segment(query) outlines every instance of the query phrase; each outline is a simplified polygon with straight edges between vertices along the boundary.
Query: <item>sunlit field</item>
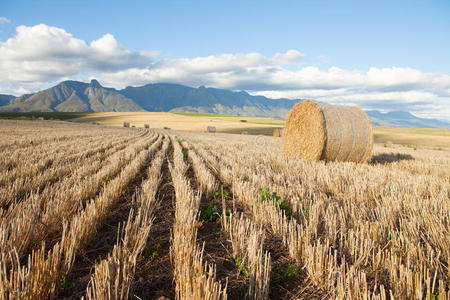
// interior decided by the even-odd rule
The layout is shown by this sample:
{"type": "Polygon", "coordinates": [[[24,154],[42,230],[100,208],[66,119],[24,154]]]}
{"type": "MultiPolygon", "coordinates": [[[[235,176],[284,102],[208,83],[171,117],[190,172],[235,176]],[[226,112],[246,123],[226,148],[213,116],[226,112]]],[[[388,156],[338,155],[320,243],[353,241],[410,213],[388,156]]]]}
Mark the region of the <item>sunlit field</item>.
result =
{"type": "MultiPolygon", "coordinates": [[[[104,113],[89,113],[71,120],[75,122],[90,123],[112,126],[123,126],[123,122],[129,122],[137,127],[144,127],[144,124],[149,124],[151,128],[161,129],[165,127],[177,130],[185,130],[201,132],[205,132],[208,126],[215,126],[218,133],[219,132],[240,134],[245,133],[252,135],[263,135],[272,136],[275,128],[284,128],[285,120],[281,119],[209,114],[187,113],[147,112],[132,112],[128,113],[112,112],[104,113]]],[[[374,142],[388,145],[397,144],[412,148],[439,149],[445,149],[450,150],[450,129],[405,128],[399,127],[382,127],[374,126],[374,142]]]]}
{"type": "Polygon", "coordinates": [[[162,296],[172,299],[398,299],[450,299],[450,153],[442,142],[448,141],[447,130],[439,137],[442,147],[411,146],[385,142],[375,144],[372,159],[368,164],[317,162],[288,159],[283,156],[281,139],[269,136],[248,135],[155,129],[112,127],[82,123],[39,121],[0,120],[0,299],[81,299],[157,299],[162,296]]]}

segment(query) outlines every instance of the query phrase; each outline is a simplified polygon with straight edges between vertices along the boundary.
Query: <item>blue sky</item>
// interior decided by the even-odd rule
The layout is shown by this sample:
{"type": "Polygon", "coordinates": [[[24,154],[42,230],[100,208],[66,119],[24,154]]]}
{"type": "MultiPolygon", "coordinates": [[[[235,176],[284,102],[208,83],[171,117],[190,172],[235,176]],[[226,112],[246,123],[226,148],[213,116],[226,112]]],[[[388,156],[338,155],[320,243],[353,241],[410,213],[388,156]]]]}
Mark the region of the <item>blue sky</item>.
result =
{"type": "MultiPolygon", "coordinates": [[[[0,14],[10,19],[13,25],[34,25],[42,23],[63,28],[80,39],[91,41],[106,33],[111,33],[125,46],[132,49],[158,49],[168,57],[192,57],[223,53],[240,53],[255,52],[268,55],[288,49],[296,49],[306,54],[305,61],[317,65],[325,61],[319,56],[326,56],[329,64],[345,68],[366,69],[370,67],[405,66],[433,72],[450,72],[450,1],[221,1],[135,1],[69,1],[25,1],[21,0],[7,1],[1,0],[0,5],[0,14]]],[[[7,30],[2,30],[0,40],[4,40],[11,36],[14,30],[13,26],[7,30]]]]}
{"type": "Polygon", "coordinates": [[[7,53],[3,66],[22,68],[29,76],[15,72],[0,78],[0,92],[21,93],[46,87],[62,79],[69,78],[85,80],[95,76],[101,83],[120,88],[128,84],[135,85],[162,80],[194,85],[204,85],[235,89],[245,89],[257,94],[294,98],[307,96],[334,103],[359,104],[367,109],[374,108],[389,110],[396,107],[424,116],[450,118],[450,82],[450,1],[220,1],[97,1],[0,1],[0,44],[0,53],[7,53]],[[49,43],[61,48],[59,43],[70,43],[70,36],[89,45],[108,34],[109,38],[99,44],[108,46],[108,53],[120,53],[114,58],[130,64],[119,63],[111,69],[104,62],[94,61],[92,51],[86,49],[78,57],[71,47],[70,62],[76,61],[82,69],[67,68],[66,72],[58,69],[57,63],[67,56],[37,47],[40,57],[19,55],[28,39],[30,45],[34,44],[33,37],[43,32],[49,43]],[[48,28],[58,28],[65,32],[59,32],[65,39],[57,38],[48,28]],[[39,67],[39,72],[29,65],[23,66],[26,60],[39,67]],[[211,66],[219,65],[218,71],[201,65],[211,66]],[[278,54],[285,54],[281,60],[273,58],[278,54]],[[16,28],[23,27],[21,39],[16,28]],[[296,80],[309,83],[294,84],[296,80]],[[432,86],[423,87],[430,81],[432,86]],[[40,23],[46,26],[37,28],[40,23]]]}

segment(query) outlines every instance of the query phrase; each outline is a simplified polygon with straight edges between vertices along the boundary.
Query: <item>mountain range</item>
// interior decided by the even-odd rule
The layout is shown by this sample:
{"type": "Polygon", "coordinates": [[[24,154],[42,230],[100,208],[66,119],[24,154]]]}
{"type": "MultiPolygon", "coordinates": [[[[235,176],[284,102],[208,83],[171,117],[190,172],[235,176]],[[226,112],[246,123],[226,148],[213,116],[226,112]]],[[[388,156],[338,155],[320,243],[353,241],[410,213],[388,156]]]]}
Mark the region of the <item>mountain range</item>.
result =
{"type": "MultiPolygon", "coordinates": [[[[195,88],[177,84],[165,83],[148,84],[140,87],[127,87],[121,90],[101,86],[99,82],[94,79],[89,83],[74,81],[64,81],[53,87],[38,92],[17,97],[10,95],[0,95],[0,112],[87,112],[154,111],[188,112],[209,113],[250,116],[284,118],[295,103],[302,100],[283,99],[272,99],[262,96],[253,96],[244,91],[237,92],[221,89],[201,87],[195,88]]],[[[407,112],[399,111],[384,113],[377,111],[366,111],[372,120],[374,125],[385,126],[395,126],[441,128],[449,128],[450,124],[441,120],[419,118],[407,112]]]]}
{"type": "Polygon", "coordinates": [[[403,127],[429,128],[450,128],[450,123],[441,120],[424,118],[420,118],[415,116],[408,112],[402,111],[393,111],[385,113],[380,112],[375,110],[365,111],[372,120],[373,125],[380,126],[403,127]]]}

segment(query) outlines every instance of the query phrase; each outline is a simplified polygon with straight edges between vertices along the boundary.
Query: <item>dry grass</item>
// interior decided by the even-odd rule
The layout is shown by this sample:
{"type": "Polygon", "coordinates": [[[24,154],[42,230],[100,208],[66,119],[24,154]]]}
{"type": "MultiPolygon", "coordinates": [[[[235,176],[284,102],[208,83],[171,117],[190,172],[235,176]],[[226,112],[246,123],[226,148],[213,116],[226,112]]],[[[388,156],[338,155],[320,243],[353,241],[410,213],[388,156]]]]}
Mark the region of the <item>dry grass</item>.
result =
{"type": "MultiPolygon", "coordinates": [[[[258,147],[258,143],[249,144],[245,137],[235,136],[232,141],[229,136],[210,138],[204,135],[185,134],[184,138],[191,140],[200,149],[206,149],[216,162],[211,162],[222,166],[219,173],[224,181],[229,183],[238,199],[251,210],[258,223],[270,225],[271,231],[282,238],[292,257],[305,268],[311,283],[338,298],[366,298],[371,297],[418,298],[439,294],[442,299],[449,296],[449,234],[450,200],[448,164],[450,158],[448,152],[439,151],[402,149],[403,155],[410,158],[384,162],[378,158],[385,148],[375,147],[375,159],[372,165],[358,166],[352,163],[314,163],[281,159],[278,139],[266,138],[266,147],[258,147]],[[257,206],[258,194],[261,187],[275,191],[290,204],[293,217],[287,217],[274,205],[257,206]],[[238,152],[239,160],[235,160],[238,152]]],[[[383,154],[389,157],[397,155],[383,154]]]]}
{"type": "MultiPolygon", "coordinates": [[[[347,162],[312,162],[284,158],[281,153],[281,139],[273,137],[257,138],[253,136],[138,129],[61,123],[0,121],[0,157],[2,189],[0,215],[0,299],[46,299],[53,298],[126,299],[132,298],[134,286],[148,286],[181,299],[252,299],[450,299],[450,151],[375,144],[372,160],[364,165],[347,162]],[[288,284],[274,280],[274,267],[289,263],[298,271],[288,284]],[[85,278],[78,281],[80,294],[67,294],[77,266],[83,262],[85,278]],[[155,242],[155,217],[166,226],[167,241],[160,250],[155,242]],[[203,221],[198,218],[209,203],[220,206],[220,200],[223,206],[215,212],[216,221],[203,221]],[[154,283],[146,285],[137,270],[151,270],[154,283]],[[158,278],[173,279],[174,285],[158,283],[158,278]],[[161,215],[168,212],[175,207],[174,217],[161,215]],[[111,226],[104,241],[102,229],[111,226]],[[164,251],[168,259],[157,260],[164,251]],[[174,197],[165,194],[174,189],[174,197]],[[222,200],[215,196],[221,190],[222,200]],[[239,267],[233,262],[240,257],[239,267]],[[225,191],[232,195],[225,199],[225,191]]],[[[146,291],[155,296],[157,291],[146,291]]]]}
{"type": "Polygon", "coordinates": [[[264,252],[263,247],[265,234],[263,228],[254,224],[250,219],[246,218],[242,215],[236,214],[231,214],[222,218],[222,226],[228,233],[230,237],[233,249],[233,257],[240,260],[240,266],[247,266],[249,275],[249,287],[247,297],[253,299],[268,299],[270,284],[270,274],[271,264],[270,253],[264,252]]]}
{"type": "Polygon", "coordinates": [[[280,121],[268,122],[273,119],[248,117],[231,117],[209,116],[193,116],[162,112],[132,112],[128,113],[122,112],[110,112],[106,113],[93,113],[81,118],[72,120],[76,122],[87,123],[96,122],[102,125],[115,126],[123,126],[123,122],[127,121],[132,125],[143,128],[146,123],[150,124],[151,128],[163,129],[165,126],[175,130],[189,130],[203,132],[209,126],[215,126],[218,132],[224,132],[228,130],[238,130],[243,127],[250,128],[267,128],[270,130],[280,126],[280,121]],[[240,119],[247,119],[246,123],[240,122],[240,119]]]}
{"type": "Polygon", "coordinates": [[[146,243],[151,228],[154,212],[157,206],[156,192],[161,180],[160,174],[163,162],[168,146],[168,141],[166,140],[161,151],[154,157],[151,168],[149,168],[147,181],[143,182],[141,191],[136,193],[136,203],[137,215],[134,217],[133,211],[131,211],[127,222],[124,226],[122,232],[118,232],[119,236],[118,241],[110,255],[95,266],[95,271],[92,276],[86,292],[87,299],[127,299],[129,298],[138,255],[142,252],[146,243]]]}
{"type": "MultiPolygon", "coordinates": [[[[114,112],[106,113],[93,113],[82,118],[74,119],[75,122],[86,123],[96,122],[103,125],[114,126],[123,126],[123,121],[129,121],[137,127],[144,127],[145,123],[149,123],[151,128],[161,129],[167,127],[177,130],[183,130],[203,132],[207,126],[215,126],[218,132],[240,134],[245,131],[252,135],[263,135],[272,136],[274,129],[283,127],[286,121],[279,119],[249,117],[210,115],[202,116],[197,114],[189,115],[161,112],[132,112],[128,113],[114,112]],[[240,120],[246,120],[245,124],[240,120]]],[[[390,142],[396,144],[416,146],[417,147],[431,149],[439,147],[445,149],[450,149],[450,129],[426,129],[391,127],[378,127],[374,126],[374,142],[384,144],[390,142]]]]}
{"type": "Polygon", "coordinates": [[[432,129],[410,128],[384,127],[374,127],[374,139],[376,143],[385,144],[391,143],[404,145],[415,146],[419,148],[432,149],[440,148],[448,150],[450,149],[450,129],[432,129]]]}
{"type": "Polygon", "coordinates": [[[198,210],[200,202],[200,195],[194,195],[185,177],[185,173],[187,169],[180,146],[178,141],[173,141],[174,147],[174,166],[169,165],[174,184],[176,199],[175,222],[173,230],[171,252],[171,256],[174,266],[174,277],[176,284],[176,295],[177,299],[227,299],[226,287],[222,290],[220,282],[215,282],[215,267],[212,265],[208,265],[203,262],[203,249],[198,246],[196,242],[197,236],[198,210]]]}

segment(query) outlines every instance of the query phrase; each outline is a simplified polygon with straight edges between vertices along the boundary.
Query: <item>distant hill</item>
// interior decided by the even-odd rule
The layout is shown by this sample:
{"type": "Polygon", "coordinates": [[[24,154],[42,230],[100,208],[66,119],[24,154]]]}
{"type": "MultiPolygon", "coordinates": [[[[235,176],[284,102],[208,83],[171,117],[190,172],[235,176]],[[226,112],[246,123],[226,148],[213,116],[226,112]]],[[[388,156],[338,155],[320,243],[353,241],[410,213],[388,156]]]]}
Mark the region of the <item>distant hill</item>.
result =
{"type": "Polygon", "coordinates": [[[106,88],[102,87],[96,80],[92,80],[89,84],[76,81],[64,81],[54,87],[32,94],[24,95],[10,100],[9,104],[5,106],[0,106],[0,111],[9,112],[68,112],[100,112],[123,111],[142,111],[143,109],[132,100],[125,97],[114,89],[106,88]]]}
{"type": "MultiPolygon", "coordinates": [[[[149,84],[138,87],[130,87],[120,90],[103,87],[97,80],[93,80],[89,83],[74,81],[64,81],[53,87],[36,93],[23,95],[18,97],[7,95],[0,95],[0,112],[93,112],[158,111],[210,113],[249,116],[284,118],[295,103],[302,100],[282,99],[272,99],[262,96],[253,96],[244,91],[237,92],[221,89],[200,87],[194,88],[177,84],[163,83],[149,84]]],[[[450,128],[450,123],[432,119],[417,118],[408,112],[398,111],[387,113],[382,113],[378,111],[366,111],[375,125],[388,126],[443,128],[450,128]]]]}
{"type": "Polygon", "coordinates": [[[380,126],[403,127],[431,128],[450,128],[450,123],[443,121],[434,119],[430,119],[420,118],[415,116],[408,112],[400,111],[394,111],[386,113],[382,113],[378,111],[370,111],[365,111],[372,120],[373,125],[380,126]]]}
{"type": "Polygon", "coordinates": [[[243,91],[237,92],[221,89],[200,87],[194,88],[176,84],[160,83],[155,84],[150,84],[140,87],[128,87],[119,92],[134,101],[146,110],[151,111],[193,112],[252,116],[285,118],[289,110],[300,100],[282,99],[271,99],[261,96],[253,96],[243,91]]]}
{"type": "Polygon", "coordinates": [[[261,96],[253,96],[244,91],[240,92],[204,87],[194,88],[177,84],[161,83],[147,85],[139,87],[128,87],[122,90],[102,87],[97,80],[92,80],[89,84],[76,81],[64,81],[54,87],[33,94],[29,94],[14,98],[5,98],[10,101],[0,106],[0,111],[7,112],[95,112],[118,111],[165,111],[211,113],[284,118],[292,107],[299,100],[281,99],[271,99],[261,96]]]}
{"type": "Polygon", "coordinates": [[[10,101],[14,98],[16,97],[12,95],[6,95],[0,94],[0,106],[8,105],[10,101]]]}

